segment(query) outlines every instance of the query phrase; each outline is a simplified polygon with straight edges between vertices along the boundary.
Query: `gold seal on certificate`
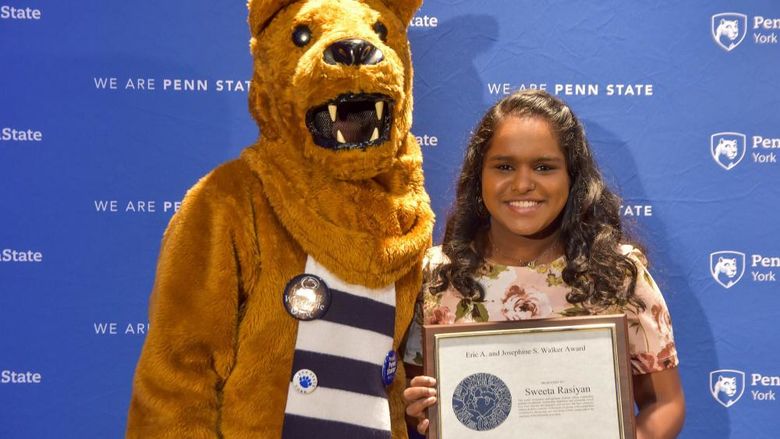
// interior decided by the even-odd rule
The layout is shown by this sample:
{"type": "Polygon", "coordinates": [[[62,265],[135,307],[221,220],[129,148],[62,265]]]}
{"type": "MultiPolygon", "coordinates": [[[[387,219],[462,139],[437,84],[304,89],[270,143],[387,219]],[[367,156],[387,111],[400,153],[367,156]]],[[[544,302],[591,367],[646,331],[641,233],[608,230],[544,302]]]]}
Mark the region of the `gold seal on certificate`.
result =
{"type": "Polygon", "coordinates": [[[480,438],[504,438],[565,439],[569,438],[634,439],[634,408],[630,384],[631,377],[627,352],[626,319],[624,315],[600,316],[455,325],[424,325],[424,374],[437,377],[438,404],[429,410],[430,426],[429,437],[439,439],[480,438]]]}

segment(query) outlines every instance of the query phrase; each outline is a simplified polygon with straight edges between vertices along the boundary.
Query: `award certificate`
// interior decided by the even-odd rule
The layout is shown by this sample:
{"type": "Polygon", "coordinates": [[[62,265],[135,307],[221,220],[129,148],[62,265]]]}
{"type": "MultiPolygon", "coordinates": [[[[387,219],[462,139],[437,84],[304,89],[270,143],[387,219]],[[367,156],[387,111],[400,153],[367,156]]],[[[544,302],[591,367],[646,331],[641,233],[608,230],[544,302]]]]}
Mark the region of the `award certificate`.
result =
{"type": "Polygon", "coordinates": [[[631,395],[630,372],[627,352],[626,319],[624,315],[613,315],[505,322],[424,326],[424,366],[426,375],[437,377],[438,404],[428,410],[430,425],[429,437],[439,439],[474,438],[508,438],[565,439],[569,438],[634,439],[634,407],[631,395]]]}

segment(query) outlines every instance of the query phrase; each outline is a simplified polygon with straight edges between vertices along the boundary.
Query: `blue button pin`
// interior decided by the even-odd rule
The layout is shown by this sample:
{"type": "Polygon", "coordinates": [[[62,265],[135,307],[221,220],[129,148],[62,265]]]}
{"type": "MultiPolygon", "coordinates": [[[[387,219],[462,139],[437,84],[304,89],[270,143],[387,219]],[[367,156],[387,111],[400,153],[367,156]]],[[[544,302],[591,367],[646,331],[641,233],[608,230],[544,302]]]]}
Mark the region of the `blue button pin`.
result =
{"type": "Polygon", "coordinates": [[[397,357],[395,351],[391,350],[386,355],[382,369],[382,380],[385,386],[391,385],[394,380],[396,374],[397,368],[397,357]]]}

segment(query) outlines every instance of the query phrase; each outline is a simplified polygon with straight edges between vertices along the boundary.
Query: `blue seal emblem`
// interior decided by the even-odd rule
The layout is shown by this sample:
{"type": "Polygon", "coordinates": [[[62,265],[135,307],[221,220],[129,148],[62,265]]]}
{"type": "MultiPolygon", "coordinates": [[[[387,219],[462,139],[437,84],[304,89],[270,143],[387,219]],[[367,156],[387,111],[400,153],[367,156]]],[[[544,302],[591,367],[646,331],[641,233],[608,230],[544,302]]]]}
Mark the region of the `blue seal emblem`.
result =
{"type": "Polygon", "coordinates": [[[394,380],[396,374],[397,366],[397,359],[395,351],[390,350],[387,354],[382,368],[382,380],[385,386],[389,386],[394,380]]]}
{"type": "Polygon", "coordinates": [[[465,378],[457,386],[452,397],[452,406],[457,419],[467,428],[478,431],[486,431],[496,428],[505,421],[511,411],[512,403],[511,393],[506,385],[501,379],[494,375],[486,373],[476,373],[465,378]]]}

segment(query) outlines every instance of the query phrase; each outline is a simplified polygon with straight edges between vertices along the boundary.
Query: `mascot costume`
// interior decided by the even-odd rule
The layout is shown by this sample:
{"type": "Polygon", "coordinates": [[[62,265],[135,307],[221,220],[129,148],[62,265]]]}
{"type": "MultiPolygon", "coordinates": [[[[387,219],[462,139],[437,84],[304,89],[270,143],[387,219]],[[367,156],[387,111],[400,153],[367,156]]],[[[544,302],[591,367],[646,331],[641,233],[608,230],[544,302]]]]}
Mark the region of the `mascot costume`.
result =
{"type": "Polygon", "coordinates": [[[423,183],[421,150],[410,130],[412,107],[412,70],[406,28],[422,0],[251,0],[248,5],[254,70],[250,93],[250,110],[260,126],[261,138],[237,159],[215,169],[192,188],[165,233],[150,303],[151,327],[136,370],[127,431],[127,438],[405,438],[403,367],[397,367],[399,345],[410,321],[421,278],[421,261],[431,239],[433,216],[423,183]]]}

